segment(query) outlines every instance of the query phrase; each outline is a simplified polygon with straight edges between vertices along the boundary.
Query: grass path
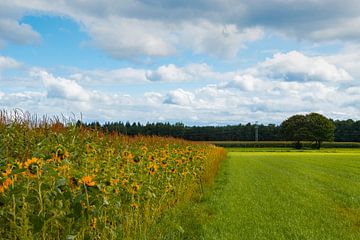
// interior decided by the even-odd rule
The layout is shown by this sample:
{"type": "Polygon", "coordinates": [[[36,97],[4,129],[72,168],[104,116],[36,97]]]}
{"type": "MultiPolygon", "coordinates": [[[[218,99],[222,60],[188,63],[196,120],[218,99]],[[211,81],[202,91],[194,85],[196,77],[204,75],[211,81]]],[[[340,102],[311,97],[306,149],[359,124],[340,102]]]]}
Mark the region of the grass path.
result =
{"type": "Polygon", "coordinates": [[[198,208],[207,211],[206,215],[197,218],[202,222],[201,239],[298,239],[360,239],[360,154],[348,152],[341,153],[277,152],[229,152],[229,157],[224,163],[214,185],[198,208]]]}

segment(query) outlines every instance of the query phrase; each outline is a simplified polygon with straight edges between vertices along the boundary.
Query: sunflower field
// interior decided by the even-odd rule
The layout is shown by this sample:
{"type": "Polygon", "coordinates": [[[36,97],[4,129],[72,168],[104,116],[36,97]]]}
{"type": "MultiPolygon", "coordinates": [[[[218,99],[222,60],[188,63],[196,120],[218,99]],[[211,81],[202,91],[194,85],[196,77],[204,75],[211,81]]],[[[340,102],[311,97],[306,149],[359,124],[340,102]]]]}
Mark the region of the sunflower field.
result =
{"type": "Polygon", "coordinates": [[[0,117],[0,239],[156,239],[156,236],[149,236],[149,230],[166,210],[187,201],[200,192],[203,186],[211,182],[226,154],[224,150],[209,144],[192,142],[171,138],[149,137],[130,137],[114,134],[106,134],[99,131],[84,128],[75,124],[64,124],[57,120],[39,119],[29,116],[15,116],[2,111],[0,117]]]}

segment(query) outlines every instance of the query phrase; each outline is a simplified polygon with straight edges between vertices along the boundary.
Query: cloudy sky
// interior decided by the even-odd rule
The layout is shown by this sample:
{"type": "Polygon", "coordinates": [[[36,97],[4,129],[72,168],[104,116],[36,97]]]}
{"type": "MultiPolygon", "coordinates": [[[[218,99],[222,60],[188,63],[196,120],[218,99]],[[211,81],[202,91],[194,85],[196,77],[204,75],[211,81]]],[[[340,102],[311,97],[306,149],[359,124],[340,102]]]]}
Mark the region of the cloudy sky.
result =
{"type": "Polygon", "coordinates": [[[0,0],[0,108],[9,110],[18,108],[40,115],[82,115],[84,121],[97,121],[181,122],[191,125],[220,125],[252,122],[277,123],[296,113],[318,112],[335,119],[360,119],[360,4],[358,0],[205,0],[91,0],[0,0]]]}

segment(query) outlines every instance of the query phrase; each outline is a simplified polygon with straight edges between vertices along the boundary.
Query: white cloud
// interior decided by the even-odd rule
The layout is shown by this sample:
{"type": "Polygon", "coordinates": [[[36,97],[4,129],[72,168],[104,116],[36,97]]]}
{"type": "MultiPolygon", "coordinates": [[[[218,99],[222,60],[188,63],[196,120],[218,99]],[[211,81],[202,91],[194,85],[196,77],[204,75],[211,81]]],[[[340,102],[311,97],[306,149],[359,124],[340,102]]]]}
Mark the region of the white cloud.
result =
{"type": "Polygon", "coordinates": [[[51,74],[45,71],[40,70],[36,70],[32,72],[32,77],[37,77],[41,79],[44,85],[47,90],[47,96],[50,98],[58,98],[76,101],[80,101],[85,102],[90,100],[90,93],[74,81],[63,78],[55,77],[51,74]]]}
{"type": "Polygon", "coordinates": [[[136,83],[147,82],[146,76],[146,70],[127,67],[128,68],[121,68],[108,70],[96,69],[92,70],[88,70],[76,69],[74,73],[69,76],[69,78],[75,80],[84,84],[92,84],[96,83],[105,84],[109,84],[132,83],[136,83]]]}
{"type": "Polygon", "coordinates": [[[163,103],[167,104],[171,104],[183,106],[190,106],[192,105],[194,100],[194,96],[193,93],[186,91],[182,89],[178,89],[176,90],[170,91],[166,96],[163,102],[163,103]]]}
{"type": "Polygon", "coordinates": [[[359,42],[360,32],[360,5],[357,0],[340,1],[336,0],[311,0],[287,1],[271,0],[267,1],[259,0],[246,1],[242,0],[214,0],[208,1],[200,0],[171,2],[162,0],[125,1],[68,1],[56,0],[52,1],[38,0],[30,0],[26,1],[18,0],[3,0],[0,4],[0,41],[5,42],[9,41],[23,44],[36,43],[40,41],[40,36],[28,25],[18,22],[24,15],[33,14],[46,14],[66,16],[71,18],[78,22],[82,29],[88,32],[94,45],[102,49],[112,56],[119,59],[149,56],[165,56],[190,50],[196,53],[213,55],[223,57],[234,57],[247,42],[254,41],[262,37],[265,30],[279,33],[298,39],[306,39],[312,41],[334,41],[334,40],[359,42]]]}
{"type": "Polygon", "coordinates": [[[219,85],[222,88],[237,88],[244,91],[251,91],[260,90],[264,88],[264,85],[266,85],[266,82],[253,76],[249,74],[240,75],[238,74],[236,75],[235,75],[234,79],[230,81],[228,81],[219,85]]]}
{"type": "Polygon", "coordinates": [[[147,71],[146,76],[150,81],[162,81],[177,82],[187,81],[191,80],[191,76],[184,71],[184,70],[177,67],[173,64],[169,64],[169,65],[160,66],[156,71],[147,71]]]}
{"type": "Polygon", "coordinates": [[[259,64],[253,72],[255,71],[255,74],[264,75],[269,78],[276,79],[282,79],[286,81],[315,81],[338,82],[352,80],[352,76],[345,70],[327,62],[323,57],[310,57],[296,51],[292,51],[287,53],[276,53],[272,58],[265,61],[259,64]]]}
{"type": "MultiPolygon", "coordinates": [[[[19,12],[8,17],[12,22],[6,29],[15,29],[21,27],[21,31],[17,30],[16,34],[6,34],[6,36],[14,36],[14,40],[8,37],[5,41],[15,41],[21,39],[26,39],[25,43],[39,42],[39,35],[27,25],[23,24],[14,26],[22,15],[34,12],[38,14],[50,14],[71,17],[90,35],[92,44],[102,49],[115,58],[122,59],[132,59],[146,56],[155,57],[172,55],[190,50],[199,54],[207,54],[227,58],[236,56],[245,43],[257,40],[263,36],[263,28],[256,26],[241,26],[209,16],[206,10],[198,9],[199,15],[187,14],[195,9],[182,8],[180,3],[178,8],[165,9],[160,6],[150,6],[145,2],[133,2],[119,3],[115,1],[84,3],[73,1],[55,1],[49,2],[37,0],[30,1],[14,1],[11,6],[19,12]],[[15,37],[20,33],[27,33],[25,38],[15,37]]],[[[0,3],[0,7],[5,6],[9,7],[9,4],[0,3]]]]}
{"type": "Polygon", "coordinates": [[[328,62],[338,66],[344,69],[348,72],[353,76],[355,81],[360,81],[360,55],[358,54],[360,51],[360,44],[347,44],[341,51],[335,54],[329,55],[324,57],[328,62]]]}
{"type": "Polygon", "coordinates": [[[40,42],[41,38],[39,34],[33,30],[31,26],[27,24],[20,23],[15,19],[1,18],[0,16],[0,43],[2,46],[6,42],[12,42],[18,44],[36,44],[40,42]]]}
{"type": "Polygon", "coordinates": [[[183,32],[180,31],[180,41],[184,42],[186,45],[191,47],[195,53],[206,54],[228,58],[236,57],[241,48],[243,48],[245,43],[255,41],[259,39],[263,36],[263,30],[259,27],[240,29],[234,24],[215,24],[209,21],[199,21],[194,24],[193,22],[187,22],[182,24],[183,32]]]}
{"type": "Polygon", "coordinates": [[[260,27],[240,29],[235,24],[230,24],[214,23],[208,20],[194,21],[184,21],[180,23],[176,23],[157,20],[128,18],[112,16],[104,19],[95,19],[89,20],[87,17],[81,20],[92,37],[95,45],[103,49],[116,58],[128,58],[137,57],[142,55],[151,56],[168,56],[189,49],[199,54],[208,54],[220,57],[230,58],[236,56],[240,49],[244,47],[244,43],[257,40],[263,36],[263,31],[260,27]]]}
{"type": "Polygon", "coordinates": [[[175,49],[172,43],[173,41],[171,34],[167,31],[165,23],[150,20],[146,21],[112,16],[105,19],[93,19],[87,22],[87,18],[82,20],[85,26],[85,27],[92,37],[94,44],[105,50],[107,52],[112,56],[116,58],[130,58],[143,55],[152,56],[166,56],[175,53],[175,49]]]}
{"type": "Polygon", "coordinates": [[[18,68],[21,64],[19,62],[12,58],[4,56],[0,56],[0,71],[6,69],[14,68],[18,68]]]}

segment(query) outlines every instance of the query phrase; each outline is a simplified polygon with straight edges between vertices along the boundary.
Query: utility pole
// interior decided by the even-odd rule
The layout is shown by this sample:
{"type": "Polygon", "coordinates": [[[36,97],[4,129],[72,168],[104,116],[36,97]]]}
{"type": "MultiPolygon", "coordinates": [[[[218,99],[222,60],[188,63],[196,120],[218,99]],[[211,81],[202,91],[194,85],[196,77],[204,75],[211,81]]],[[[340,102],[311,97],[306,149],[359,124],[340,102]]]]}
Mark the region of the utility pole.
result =
{"type": "Polygon", "coordinates": [[[255,141],[258,142],[258,124],[256,123],[258,123],[256,120],[255,125],[255,141]]]}

